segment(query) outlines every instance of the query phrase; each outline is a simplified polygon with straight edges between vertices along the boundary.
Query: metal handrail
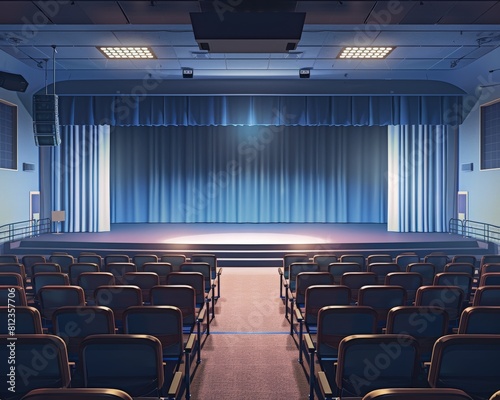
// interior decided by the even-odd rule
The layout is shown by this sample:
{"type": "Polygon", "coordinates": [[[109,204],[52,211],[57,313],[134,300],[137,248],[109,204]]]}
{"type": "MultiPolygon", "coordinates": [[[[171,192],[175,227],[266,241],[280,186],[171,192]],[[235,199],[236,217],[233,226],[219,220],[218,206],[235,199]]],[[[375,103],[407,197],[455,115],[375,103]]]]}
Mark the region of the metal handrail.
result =
{"type": "Polygon", "coordinates": [[[23,221],[11,223],[0,226],[0,243],[4,243],[11,242],[27,238],[35,237],[45,233],[51,233],[51,228],[52,222],[50,218],[43,219],[37,220],[34,219],[23,221]]]}
{"type": "Polygon", "coordinates": [[[477,221],[467,220],[463,220],[452,218],[449,222],[449,232],[452,233],[460,234],[465,237],[469,237],[481,240],[487,242],[500,243],[500,226],[495,225],[481,222],[477,221]]]}

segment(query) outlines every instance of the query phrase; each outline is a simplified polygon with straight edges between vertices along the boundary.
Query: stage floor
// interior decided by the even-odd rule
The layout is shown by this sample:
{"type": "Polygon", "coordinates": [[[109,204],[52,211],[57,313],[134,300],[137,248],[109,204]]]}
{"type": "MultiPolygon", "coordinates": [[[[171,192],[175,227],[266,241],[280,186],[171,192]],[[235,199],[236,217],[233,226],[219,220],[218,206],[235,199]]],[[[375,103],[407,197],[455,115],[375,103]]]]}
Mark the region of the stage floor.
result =
{"type": "Polygon", "coordinates": [[[261,244],[303,244],[352,243],[391,243],[445,241],[469,242],[474,240],[463,237],[459,235],[444,233],[411,233],[387,232],[387,224],[326,224],[316,223],[248,224],[212,223],[188,224],[112,224],[110,232],[88,233],[64,233],[44,235],[28,240],[87,242],[170,244],[228,244],[232,245],[261,244]]]}

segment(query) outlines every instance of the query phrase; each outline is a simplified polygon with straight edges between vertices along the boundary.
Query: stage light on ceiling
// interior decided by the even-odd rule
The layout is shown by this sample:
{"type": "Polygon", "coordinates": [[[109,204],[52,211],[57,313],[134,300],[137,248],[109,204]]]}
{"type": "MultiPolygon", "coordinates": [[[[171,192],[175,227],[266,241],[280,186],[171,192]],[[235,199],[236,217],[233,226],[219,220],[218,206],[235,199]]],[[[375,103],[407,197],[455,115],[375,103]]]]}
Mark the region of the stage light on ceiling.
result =
{"type": "Polygon", "coordinates": [[[182,74],[183,78],[193,78],[194,72],[195,71],[191,68],[183,68],[182,70],[182,74]]]}
{"type": "Polygon", "coordinates": [[[111,59],[155,59],[156,57],[151,49],[147,47],[96,47],[102,53],[103,53],[106,58],[111,59]]]}
{"type": "Polygon", "coordinates": [[[337,58],[342,59],[383,59],[387,57],[394,49],[394,47],[344,47],[338,55],[337,58]]]}
{"type": "Polygon", "coordinates": [[[300,69],[299,72],[299,77],[302,78],[310,78],[310,69],[300,69]]]}

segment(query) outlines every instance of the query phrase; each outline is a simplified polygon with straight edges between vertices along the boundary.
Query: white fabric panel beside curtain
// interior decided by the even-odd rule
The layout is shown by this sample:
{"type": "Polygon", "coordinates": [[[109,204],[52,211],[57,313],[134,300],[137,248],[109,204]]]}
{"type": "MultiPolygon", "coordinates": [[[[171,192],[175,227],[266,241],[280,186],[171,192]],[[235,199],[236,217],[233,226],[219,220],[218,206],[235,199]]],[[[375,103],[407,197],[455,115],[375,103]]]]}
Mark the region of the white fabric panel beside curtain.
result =
{"type": "Polygon", "coordinates": [[[53,148],[52,153],[51,171],[52,183],[52,209],[66,211],[66,220],[62,225],[62,230],[66,232],[98,232],[110,230],[110,183],[109,179],[110,161],[110,128],[107,124],[100,126],[61,126],[61,145],[53,148]]]}
{"type": "Polygon", "coordinates": [[[388,230],[400,232],[447,232],[449,219],[455,216],[455,198],[457,191],[457,128],[450,126],[430,126],[401,125],[388,127],[388,230]]]}

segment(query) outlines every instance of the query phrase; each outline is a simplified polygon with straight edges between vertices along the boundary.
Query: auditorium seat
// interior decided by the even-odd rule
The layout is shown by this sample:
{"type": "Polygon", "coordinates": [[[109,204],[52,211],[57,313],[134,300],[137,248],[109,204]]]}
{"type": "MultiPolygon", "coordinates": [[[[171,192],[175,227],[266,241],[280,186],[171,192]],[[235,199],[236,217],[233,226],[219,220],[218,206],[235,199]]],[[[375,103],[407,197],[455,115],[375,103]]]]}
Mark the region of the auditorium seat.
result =
{"type": "Polygon", "coordinates": [[[19,273],[13,272],[0,272],[0,286],[24,286],[24,282],[22,277],[19,273]]]}
{"type": "Polygon", "coordinates": [[[474,278],[475,270],[474,265],[470,263],[462,262],[452,262],[447,264],[446,264],[444,268],[444,272],[457,272],[470,274],[471,278],[474,278]]]}
{"type": "Polygon", "coordinates": [[[434,280],[433,285],[450,286],[456,286],[460,288],[463,292],[463,303],[464,307],[469,305],[471,299],[472,287],[472,277],[468,273],[460,272],[444,272],[436,274],[434,280]]]}
{"type": "Polygon", "coordinates": [[[339,343],[338,358],[338,365],[336,371],[335,380],[341,398],[348,397],[361,397],[376,389],[417,387],[421,370],[418,343],[411,335],[373,334],[371,335],[352,335],[345,338],[339,343]]]}
{"type": "Polygon", "coordinates": [[[3,361],[0,364],[0,374],[2,375],[3,381],[0,387],[0,398],[3,400],[18,400],[31,391],[38,388],[64,388],[69,387],[71,378],[70,373],[66,347],[63,340],[55,335],[43,334],[39,334],[29,335],[18,335],[15,342],[15,366],[16,364],[15,393],[9,390],[11,378],[9,378],[10,366],[7,361],[11,352],[9,345],[11,337],[7,335],[0,336],[0,356],[3,361]]]}
{"type": "Polygon", "coordinates": [[[457,328],[463,305],[464,292],[458,286],[448,286],[434,285],[432,286],[422,286],[417,291],[415,301],[415,306],[424,306],[443,309],[448,313],[449,319],[449,329],[457,328]]]}
{"type": "Polygon", "coordinates": [[[500,306],[500,285],[490,285],[488,286],[481,286],[477,288],[474,294],[474,297],[472,305],[475,306],[500,306]]]}
{"type": "Polygon", "coordinates": [[[338,262],[338,256],[339,255],[327,253],[329,254],[317,254],[313,256],[312,261],[318,265],[319,267],[319,271],[322,272],[328,272],[329,270],[329,265],[332,263],[338,262]]]}
{"type": "Polygon", "coordinates": [[[106,388],[110,387],[124,391],[133,397],[160,397],[164,383],[164,374],[161,342],[155,337],[150,335],[109,334],[105,335],[92,335],[85,338],[80,345],[79,358],[83,376],[83,386],[90,388],[106,388]]]}
{"type": "Polygon", "coordinates": [[[178,272],[179,268],[182,263],[186,262],[186,257],[184,254],[180,254],[166,253],[168,254],[164,254],[160,255],[159,260],[161,262],[166,262],[172,265],[172,272],[178,272]]]}
{"type": "Polygon", "coordinates": [[[123,278],[126,272],[136,272],[137,269],[134,263],[128,262],[111,262],[105,264],[104,271],[109,272],[113,274],[115,278],[116,284],[123,284],[123,278]]]}
{"type": "Polygon", "coordinates": [[[212,277],[212,269],[211,265],[207,262],[197,261],[184,262],[179,268],[179,271],[182,272],[201,273],[204,278],[204,288],[205,296],[207,296],[211,303],[212,317],[213,319],[215,316],[215,305],[216,297],[215,293],[216,281],[212,277]]]}
{"type": "Polygon", "coordinates": [[[448,333],[449,323],[449,318],[447,313],[443,308],[439,308],[419,306],[403,306],[391,308],[388,313],[387,317],[386,334],[407,334],[412,336],[418,341],[420,349],[420,356],[422,363],[429,362],[431,358],[432,351],[435,341],[440,337],[448,333]]]}
{"type": "Polygon", "coordinates": [[[166,285],[167,275],[172,272],[173,272],[173,268],[171,264],[167,262],[147,262],[142,265],[142,269],[138,269],[138,271],[147,272],[153,272],[157,274],[159,278],[160,285],[166,285]]]}
{"type": "Polygon", "coordinates": [[[0,273],[9,273],[7,272],[17,273],[21,275],[23,279],[23,286],[27,285],[26,284],[26,280],[27,278],[25,269],[23,264],[21,263],[0,263],[0,273]]]}
{"type": "Polygon", "coordinates": [[[339,346],[342,340],[349,335],[362,334],[372,334],[376,333],[377,317],[376,311],[370,307],[346,305],[348,306],[327,306],[320,309],[318,315],[316,340],[309,334],[304,334],[304,355],[308,355],[310,394],[310,399],[313,392],[315,371],[315,354],[321,370],[325,372],[330,382],[334,382],[334,376],[335,372],[334,363],[339,360],[340,354],[339,346]]]}
{"type": "Polygon", "coordinates": [[[367,393],[361,400],[474,400],[463,391],[457,389],[447,388],[393,388],[391,389],[380,389],[367,393]]]}
{"type": "Polygon", "coordinates": [[[371,254],[366,257],[366,265],[368,266],[375,263],[392,263],[394,262],[393,257],[389,254],[371,254]]]}
{"type": "Polygon", "coordinates": [[[122,332],[122,319],[123,313],[128,307],[135,306],[143,306],[142,292],[139,287],[131,285],[103,285],[95,289],[94,294],[96,305],[108,307],[112,309],[115,320],[115,326],[118,330],[118,334],[122,332]]]}
{"type": "Polygon", "coordinates": [[[80,253],[80,254],[77,259],[78,264],[79,263],[90,263],[97,264],[100,270],[103,266],[103,260],[102,256],[99,255],[94,253],[92,254],[84,253],[80,253]]]}
{"type": "Polygon", "coordinates": [[[42,321],[44,328],[47,328],[50,332],[52,328],[52,317],[54,312],[59,308],[65,306],[70,306],[81,307],[85,305],[85,297],[83,289],[79,286],[65,285],[67,286],[59,285],[49,285],[41,287],[38,292],[38,296],[40,307],[40,313],[42,317],[42,321]]]}
{"type": "Polygon", "coordinates": [[[11,325],[14,329],[9,331],[9,325],[8,320],[9,316],[12,312],[12,309],[6,306],[0,306],[0,335],[6,335],[11,332],[15,332],[15,334],[39,334],[43,333],[41,317],[39,312],[35,307],[27,306],[15,306],[15,325],[11,325]]]}
{"type": "Polygon", "coordinates": [[[86,262],[75,262],[77,263],[70,264],[68,268],[69,271],[68,274],[72,285],[78,285],[78,279],[80,274],[86,272],[99,272],[100,268],[98,264],[94,263],[86,262]]]}
{"type": "Polygon", "coordinates": [[[444,272],[444,266],[450,262],[450,260],[448,256],[444,254],[438,253],[433,253],[426,255],[424,258],[424,262],[433,264],[435,268],[435,274],[442,272],[444,272]]]}
{"type": "Polygon", "coordinates": [[[452,257],[452,263],[468,263],[473,265],[476,270],[477,268],[477,259],[475,255],[461,254],[457,254],[452,257]]]}
{"type": "Polygon", "coordinates": [[[123,277],[123,285],[133,285],[137,286],[141,289],[142,295],[142,299],[145,304],[150,303],[150,292],[151,288],[160,284],[159,276],[153,272],[127,272],[123,277]]]}
{"type": "Polygon", "coordinates": [[[288,278],[285,282],[285,318],[288,318],[289,312],[289,304],[290,298],[294,295],[296,288],[296,279],[299,273],[308,272],[319,272],[319,267],[316,263],[308,261],[309,262],[294,262],[289,265],[289,274],[288,278]]]}
{"type": "Polygon", "coordinates": [[[114,314],[110,308],[102,306],[63,306],[55,310],[52,316],[52,320],[53,332],[64,340],[67,347],[69,361],[74,362],[78,362],[78,353],[80,344],[85,337],[95,334],[115,334],[115,327],[114,314]]]}
{"type": "Polygon", "coordinates": [[[485,263],[487,264],[483,264],[480,269],[478,275],[478,285],[481,277],[481,276],[487,273],[496,273],[500,272],[500,263],[485,263]]]}
{"type": "Polygon", "coordinates": [[[295,292],[292,292],[290,296],[290,334],[293,335],[294,329],[294,312],[295,307],[302,309],[305,305],[305,293],[310,286],[319,285],[333,285],[333,276],[328,272],[322,272],[318,271],[316,272],[302,272],[297,275],[295,281],[295,292]]]}
{"type": "Polygon", "coordinates": [[[377,277],[375,273],[371,272],[347,272],[342,275],[340,284],[349,287],[351,291],[351,303],[357,303],[358,299],[358,292],[361,287],[368,285],[377,285],[377,277]]]}
{"type": "Polygon", "coordinates": [[[104,266],[105,268],[107,264],[116,262],[123,263],[129,263],[131,262],[130,257],[126,254],[109,254],[105,256],[104,257],[104,266]]]}
{"type": "Polygon", "coordinates": [[[289,278],[289,267],[291,263],[298,262],[310,262],[308,255],[304,253],[291,253],[283,255],[283,263],[282,267],[279,267],[278,270],[280,277],[280,299],[285,297],[283,292],[286,283],[289,278]]]}
{"type": "Polygon", "coordinates": [[[0,264],[6,263],[10,264],[11,263],[18,264],[19,262],[17,255],[13,254],[0,254],[0,264]]]}
{"type": "Polygon", "coordinates": [[[386,275],[384,283],[386,285],[393,285],[400,286],[404,288],[406,292],[406,305],[412,305],[414,302],[417,289],[423,285],[423,280],[422,276],[418,273],[414,272],[393,272],[386,275]]]}
{"type": "Polygon", "coordinates": [[[465,308],[461,315],[458,331],[459,334],[500,334],[500,307],[475,306],[465,308]]]}
{"type": "Polygon", "coordinates": [[[58,264],[61,268],[61,272],[68,273],[69,273],[69,266],[74,263],[76,262],[75,258],[72,256],[68,254],[53,254],[49,256],[48,261],[51,262],[58,264]]]}
{"type": "Polygon", "coordinates": [[[500,285],[500,272],[489,272],[481,275],[478,286],[479,286],[500,285]]]}
{"type": "Polygon", "coordinates": [[[32,277],[38,273],[49,272],[56,272],[61,273],[62,271],[60,265],[56,263],[51,262],[47,262],[45,263],[35,263],[31,265],[31,277],[32,277]]]}
{"type": "Polygon", "coordinates": [[[343,274],[349,272],[362,272],[361,269],[362,269],[361,265],[355,262],[337,262],[329,264],[328,271],[333,276],[335,284],[341,284],[341,279],[343,274]]]}
{"type": "Polygon", "coordinates": [[[366,270],[366,262],[365,257],[361,254],[342,254],[340,257],[340,262],[354,262],[358,263],[361,267],[361,270],[364,271],[366,270]]]}
{"type": "Polygon", "coordinates": [[[142,269],[142,265],[145,263],[150,262],[158,262],[158,256],[154,254],[146,254],[140,253],[142,254],[136,254],[132,257],[132,261],[136,266],[137,271],[139,271],[142,269]]]}
{"type": "Polygon", "coordinates": [[[436,342],[434,347],[428,375],[428,380],[431,387],[443,387],[461,389],[475,400],[484,399],[489,399],[496,391],[500,390],[500,335],[493,335],[455,334],[441,337],[436,342]]]}
{"type": "Polygon", "coordinates": [[[375,262],[377,263],[367,264],[367,271],[375,273],[377,276],[377,284],[383,285],[385,281],[385,277],[386,277],[388,273],[395,272],[400,272],[401,270],[398,264],[391,262],[375,262]]]}
{"type": "Polygon", "coordinates": [[[27,299],[24,287],[20,286],[12,286],[0,286],[0,306],[6,306],[10,305],[21,306],[27,306],[27,299]]]}
{"type": "Polygon", "coordinates": [[[416,272],[422,275],[423,283],[424,286],[432,285],[434,279],[435,273],[435,269],[434,265],[430,263],[419,262],[417,263],[412,263],[407,266],[406,269],[407,272],[416,272]]]}
{"type": "Polygon", "coordinates": [[[190,258],[190,262],[207,262],[210,266],[212,276],[211,277],[213,281],[216,281],[217,291],[216,295],[214,292],[215,301],[220,297],[221,284],[220,279],[222,272],[222,268],[219,268],[217,258],[215,254],[198,253],[196,254],[192,254],[190,258]]]}
{"type": "Polygon", "coordinates": [[[43,388],[41,389],[35,389],[31,391],[22,398],[22,400],[69,400],[67,399],[76,400],[133,400],[132,397],[125,392],[117,389],[103,388],[65,388],[55,389],[43,388]]]}
{"type": "Polygon", "coordinates": [[[31,254],[27,254],[29,255],[24,255],[21,259],[21,261],[24,266],[25,271],[28,276],[28,278],[31,278],[31,268],[33,264],[38,263],[44,263],[48,261],[44,255],[31,254]]]}
{"type": "Polygon", "coordinates": [[[368,285],[360,288],[358,294],[358,306],[367,306],[373,308],[377,314],[377,319],[378,331],[381,332],[385,327],[389,310],[398,306],[404,306],[406,303],[406,292],[404,288],[400,286],[390,285],[368,285]]]}
{"type": "Polygon", "coordinates": [[[395,262],[400,266],[401,270],[402,271],[406,271],[408,265],[414,263],[419,263],[420,261],[420,257],[415,253],[409,254],[411,253],[401,253],[403,254],[398,254],[395,259],[395,262]]]}
{"type": "Polygon", "coordinates": [[[82,272],[78,277],[77,283],[84,291],[87,305],[95,305],[95,290],[100,286],[104,286],[115,285],[115,280],[114,275],[109,272],[82,272]]]}
{"type": "Polygon", "coordinates": [[[307,334],[314,335],[317,333],[317,327],[318,313],[323,307],[337,305],[350,305],[351,297],[350,290],[347,286],[337,285],[312,285],[307,288],[305,292],[304,309],[295,308],[295,315],[299,325],[299,334],[298,338],[299,354],[299,362],[302,363],[303,357],[303,341],[304,327],[307,334]]]}
{"type": "Polygon", "coordinates": [[[61,285],[66,286],[70,285],[70,281],[68,275],[64,273],[60,272],[42,272],[35,274],[32,278],[32,285],[34,296],[34,300],[37,304],[39,301],[38,293],[42,287],[50,285],[61,285]]]}

